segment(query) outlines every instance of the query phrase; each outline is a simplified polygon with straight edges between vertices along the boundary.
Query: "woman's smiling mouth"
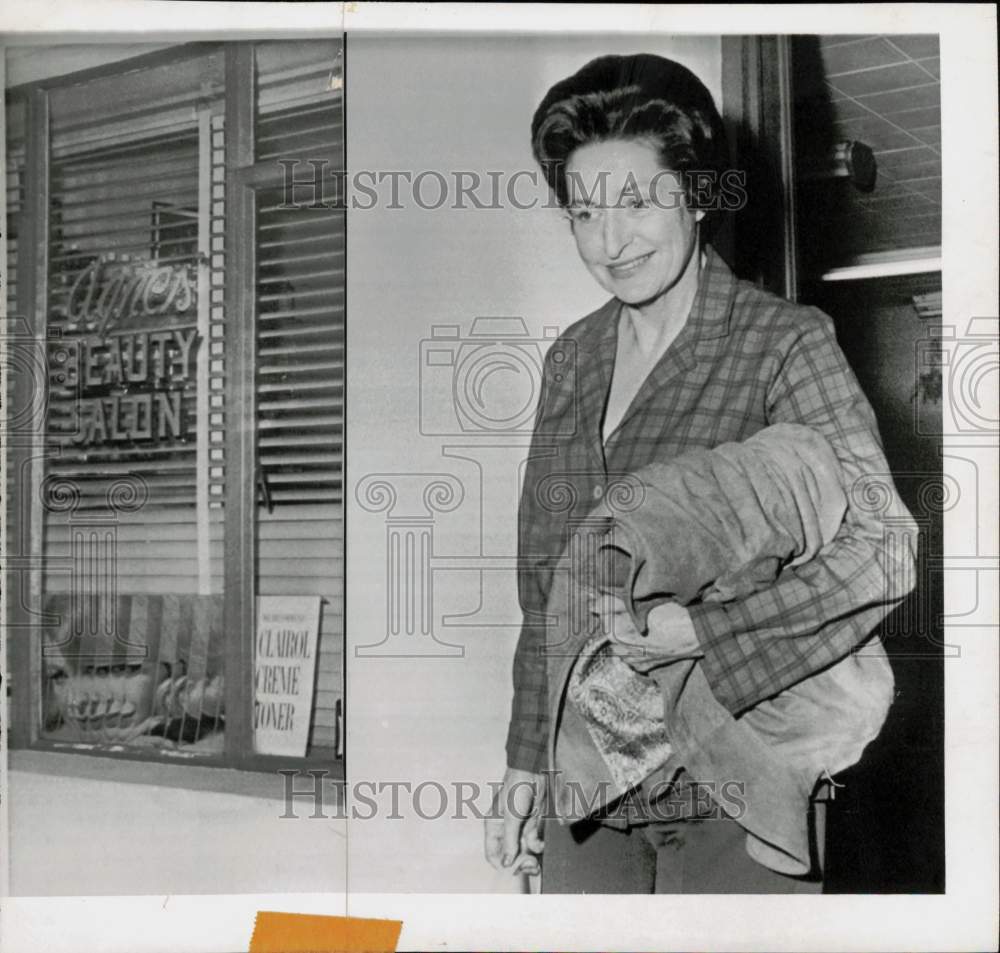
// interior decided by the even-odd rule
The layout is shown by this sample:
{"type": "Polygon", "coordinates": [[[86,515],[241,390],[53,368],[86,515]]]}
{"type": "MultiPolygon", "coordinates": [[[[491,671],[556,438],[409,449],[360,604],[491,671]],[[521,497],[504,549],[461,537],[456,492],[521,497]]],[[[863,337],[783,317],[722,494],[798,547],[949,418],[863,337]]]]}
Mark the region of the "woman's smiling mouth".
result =
{"type": "Polygon", "coordinates": [[[607,266],[608,270],[614,278],[625,278],[631,276],[650,259],[655,252],[650,252],[621,264],[607,266]]]}

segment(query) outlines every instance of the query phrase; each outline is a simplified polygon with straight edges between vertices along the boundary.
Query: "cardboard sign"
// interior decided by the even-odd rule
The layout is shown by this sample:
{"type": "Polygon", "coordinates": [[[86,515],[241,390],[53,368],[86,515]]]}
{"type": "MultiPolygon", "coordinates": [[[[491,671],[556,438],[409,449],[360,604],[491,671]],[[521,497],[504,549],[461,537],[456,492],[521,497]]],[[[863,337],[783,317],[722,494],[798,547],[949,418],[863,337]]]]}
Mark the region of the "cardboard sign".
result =
{"type": "Polygon", "coordinates": [[[319,596],[260,596],[257,601],[254,678],[254,744],[257,753],[301,757],[306,754],[314,689],[321,601],[319,596]]]}

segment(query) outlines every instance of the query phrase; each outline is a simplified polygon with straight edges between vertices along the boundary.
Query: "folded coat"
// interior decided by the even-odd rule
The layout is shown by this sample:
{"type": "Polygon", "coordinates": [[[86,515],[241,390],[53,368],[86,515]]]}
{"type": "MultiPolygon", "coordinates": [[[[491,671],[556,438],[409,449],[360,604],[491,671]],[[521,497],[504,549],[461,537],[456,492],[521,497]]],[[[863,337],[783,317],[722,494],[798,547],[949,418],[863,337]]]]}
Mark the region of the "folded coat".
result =
{"type": "Polygon", "coordinates": [[[735,718],[715,699],[696,659],[632,667],[613,652],[588,603],[595,592],[614,592],[624,600],[639,632],[645,632],[649,610],[670,598],[684,605],[699,599],[725,602],[769,585],[783,569],[808,561],[834,537],[849,513],[849,499],[837,459],[824,437],[802,425],[777,423],[741,443],[685,453],[670,463],[639,468],[617,492],[610,492],[576,530],[555,571],[547,609],[546,643],[550,715],[549,764],[556,815],[570,821],[589,815],[670,766],[682,768],[709,791],[723,811],[732,812],[733,801],[719,797],[725,785],[738,784],[743,808],[736,820],[747,830],[747,850],[754,859],[786,875],[809,872],[808,802],[819,777],[853,765],[882,727],[893,696],[893,676],[880,641],[873,637],[857,651],[735,718]]]}

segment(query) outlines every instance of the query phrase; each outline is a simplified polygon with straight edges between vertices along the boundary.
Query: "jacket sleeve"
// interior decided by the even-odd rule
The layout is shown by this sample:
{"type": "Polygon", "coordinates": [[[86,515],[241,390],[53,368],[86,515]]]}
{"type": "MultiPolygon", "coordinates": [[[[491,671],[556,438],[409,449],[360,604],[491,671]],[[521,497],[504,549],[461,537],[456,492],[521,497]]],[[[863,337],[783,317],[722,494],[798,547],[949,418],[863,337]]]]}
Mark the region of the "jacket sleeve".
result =
{"type": "Polygon", "coordinates": [[[546,539],[547,521],[541,519],[537,497],[538,481],[542,475],[538,457],[544,454],[547,441],[543,433],[547,402],[551,393],[549,382],[554,371],[549,353],[545,356],[542,388],[534,422],[534,430],[526,466],[518,513],[517,549],[518,553],[517,588],[522,621],[513,664],[513,703],[506,744],[507,763],[509,767],[540,774],[546,766],[548,733],[548,703],[544,615],[552,573],[544,554],[553,542],[546,539]]]}
{"type": "Polygon", "coordinates": [[[514,695],[506,745],[507,763],[510,767],[541,774],[546,765],[548,729],[546,661],[544,654],[545,629],[540,620],[545,601],[540,574],[520,569],[518,585],[521,604],[524,615],[513,664],[514,695]]]}
{"type": "Polygon", "coordinates": [[[881,443],[873,412],[836,341],[831,318],[810,308],[799,326],[783,335],[779,346],[780,366],[768,390],[768,424],[787,422],[809,425],[828,439],[842,467],[850,507],[837,535],[812,560],[784,571],[772,587],[727,603],[700,603],[689,607],[695,632],[704,653],[702,668],[718,701],[736,715],[850,654],[914,587],[917,526],[897,495],[881,443]]]}

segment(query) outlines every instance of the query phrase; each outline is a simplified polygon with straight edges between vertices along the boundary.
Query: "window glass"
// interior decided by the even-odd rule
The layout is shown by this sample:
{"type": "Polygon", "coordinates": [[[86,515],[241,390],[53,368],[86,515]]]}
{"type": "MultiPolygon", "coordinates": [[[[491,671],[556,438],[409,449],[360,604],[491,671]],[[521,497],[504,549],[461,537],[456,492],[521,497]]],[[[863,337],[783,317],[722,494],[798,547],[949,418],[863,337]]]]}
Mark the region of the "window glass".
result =
{"type": "Polygon", "coordinates": [[[43,605],[48,621],[42,648],[42,737],[55,741],[148,748],[168,754],[221,754],[226,716],[224,703],[222,465],[224,430],[222,394],[224,145],[221,53],[54,90],[50,95],[47,314],[49,385],[44,471],[39,493],[44,537],[43,605]]]}
{"type": "MultiPolygon", "coordinates": [[[[343,627],[343,530],[342,497],[344,361],[344,211],[320,188],[283,187],[258,191],[256,209],[256,384],[259,481],[257,590],[265,606],[274,597],[296,598],[303,607],[318,601],[319,624],[315,661],[301,669],[312,682],[313,693],[307,739],[309,755],[322,758],[337,752],[341,738],[343,627]]],[[[330,172],[342,168],[342,105],[339,78],[339,43],[269,43],[258,46],[257,163],[285,163],[288,179],[331,181],[330,172]]],[[[257,670],[270,672],[264,643],[258,640],[257,670]]],[[[270,711],[257,707],[258,718],[270,717],[270,711]]],[[[258,678],[257,701],[266,701],[258,678]]]]}
{"type": "MultiPolygon", "coordinates": [[[[37,644],[25,636],[30,658],[31,714],[44,745],[91,752],[140,751],[169,759],[201,758],[209,763],[261,766],[254,754],[306,757],[325,764],[343,752],[344,211],[325,192],[343,166],[340,41],[320,40],[255,43],[252,128],[226,130],[226,100],[250,87],[227,89],[226,57],[238,44],[183,48],[163,66],[122,63],[119,71],[80,82],[57,83],[40,98],[46,105],[46,155],[27,156],[27,113],[22,100],[8,107],[8,261],[15,279],[19,254],[40,305],[25,325],[43,350],[44,425],[24,452],[31,476],[19,481],[9,523],[25,551],[38,551],[39,567],[23,590],[26,612],[42,618],[37,644]],[[246,472],[227,473],[258,496],[253,565],[237,565],[244,547],[225,544],[226,467],[244,469],[243,456],[226,461],[239,406],[254,402],[254,457],[246,472]],[[250,589],[257,600],[257,629],[235,631],[225,622],[224,581],[228,571],[245,582],[231,595],[240,604],[250,589]],[[236,377],[227,379],[226,354],[243,345],[239,336],[251,316],[254,337],[252,395],[236,391],[236,377]],[[239,713],[226,711],[227,678],[251,689],[252,732],[229,731],[239,713]],[[252,274],[228,275],[226,240],[254,248],[252,274]],[[34,197],[25,194],[30,171],[45,173],[45,221],[28,220],[34,197]],[[226,189],[254,189],[253,215],[227,218],[226,189]],[[253,285],[252,315],[228,313],[227,287],[253,285]],[[244,155],[242,142],[255,138],[254,169],[226,168],[227,139],[244,155]],[[19,234],[27,221],[40,241],[19,248],[19,234]]],[[[19,298],[16,280],[6,290],[11,315],[17,313],[19,298]]]]}

